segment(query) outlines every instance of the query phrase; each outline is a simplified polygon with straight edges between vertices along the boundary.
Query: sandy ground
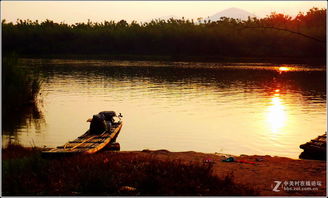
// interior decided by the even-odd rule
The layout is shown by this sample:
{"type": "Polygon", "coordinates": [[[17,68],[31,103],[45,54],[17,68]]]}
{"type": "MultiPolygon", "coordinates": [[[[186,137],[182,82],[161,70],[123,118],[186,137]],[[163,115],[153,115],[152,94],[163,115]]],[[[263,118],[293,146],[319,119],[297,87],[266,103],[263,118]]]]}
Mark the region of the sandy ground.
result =
{"type": "Polygon", "coordinates": [[[170,152],[166,150],[158,150],[156,151],[144,150],[142,151],[121,151],[121,153],[132,153],[144,156],[150,156],[161,159],[179,160],[188,162],[212,163],[213,165],[214,174],[224,178],[226,175],[233,174],[234,181],[237,183],[248,185],[256,189],[260,192],[260,195],[269,196],[300,196],[304,195],[315,196],[326,196],[326,161],[310,160],[300,160],[283,157],[259,156],[256,155],[252,156],[243,155],[239,156],[235,156],[216,153],[217,154],[209,154],[190,151],[188,152],[170,152]],[[222,160],[228,157],[233,157],[238,162],[223,162],[222,160]]]}

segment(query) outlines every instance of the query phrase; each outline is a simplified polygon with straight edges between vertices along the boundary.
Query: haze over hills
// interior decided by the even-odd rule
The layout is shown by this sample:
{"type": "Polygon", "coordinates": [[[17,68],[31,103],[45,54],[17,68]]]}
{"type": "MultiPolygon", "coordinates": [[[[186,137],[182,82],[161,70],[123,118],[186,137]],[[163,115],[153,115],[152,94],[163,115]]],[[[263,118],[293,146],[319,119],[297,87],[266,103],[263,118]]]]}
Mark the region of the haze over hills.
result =
{"type": "Polygon", "coordinates": [[[180,19],[183,17],[179,17],[175,15],[166,15],[168,16],[164,16],[156,18],[156,19],[167,20],[171,19],[172,18],[176,19],[180,19]]]}
{"type": "Polygon", "coordinates": [[[206,18],[206,20],[208,20],[215,21],[220,20],[221,17],[235,18],[236,19],[247,20],[249,16],[250,17],[256,17],[255,15],[245,10],[237,8],[229,8],[215,14],[211,16],[206,18]]]}
{"type": "MultiPolygon", "coordinates": [[[[226,9],[216,13],[216,14],[209,16],[202,16],[202,22],[210,20],[211,21],[215,21],[220,20],[221,17],[235,18],[236,19],[247,20],[249,16],[251,17],[255,17],[257,16],[245,10],[238,8],[229,8],[227,9],[226,9]]],[[[158,17],[158,19],[168,20],[168,19],[172,18],[176,19],[180,19],[183,18],[175,15],[167,15],[169,16],[158,17]]],[[[193,19],[196,21],[196,18],[193,19]]]]}

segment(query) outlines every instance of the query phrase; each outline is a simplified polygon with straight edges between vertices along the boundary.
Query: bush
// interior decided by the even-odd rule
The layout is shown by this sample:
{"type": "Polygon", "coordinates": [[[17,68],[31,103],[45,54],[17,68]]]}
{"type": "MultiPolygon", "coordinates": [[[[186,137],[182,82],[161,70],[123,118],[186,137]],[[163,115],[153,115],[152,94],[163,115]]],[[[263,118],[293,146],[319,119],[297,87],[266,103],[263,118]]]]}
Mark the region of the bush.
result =
{"type": "Polygon", "coordinates": [[[18,126],[22,123],[28,120],[27,118],[32,116],[35,118],[40,118],[41,114],[37,106],[37,97],[38,97],[41,85],[41,81],[38,72],[35,67],[33,68],[34,72],[28,71],[20,66],[18,60],[17,56],[13,54],[6,56],[2,58],[2,102],[3,128],[6,133],[14,131],[14,128],[18,126]]]}
{"type": "Polygon", "coordinates": [[[16,110],[20,108],[25,104],[34,103],[37,97],[40,90],[41,81],[38,75],[35,75],[31,73],[27,73],[27,71],[21,68],[18,63],[18,59],[16,55],[12,54],[13,55],[3,57],[2,65],[3,71],[2,75],[3,81],[2,87],[3,101],[3,110],[4,114],[10,110],[16,110]]]}

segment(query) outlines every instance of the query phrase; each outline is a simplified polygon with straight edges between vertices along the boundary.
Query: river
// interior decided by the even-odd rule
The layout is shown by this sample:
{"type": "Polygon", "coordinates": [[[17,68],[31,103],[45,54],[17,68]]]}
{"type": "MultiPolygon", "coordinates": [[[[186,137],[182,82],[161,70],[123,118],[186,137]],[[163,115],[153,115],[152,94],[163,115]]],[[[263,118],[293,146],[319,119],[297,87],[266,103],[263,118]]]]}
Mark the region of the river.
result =
{"type": "Polygon", "coordinates": [[[22,64],[27,68],[38,67],[43,81],[41,91],[39,107],[42,116],[17,125],[14,133],[3,131],[3,146],[10,140],[26,146],[55,147],[75,138],[85,132],[90,125],[86,120],[101,111],[112,110],[122,114],[124,123],[122,130],[117,140],[121,145],[121,150],[164,149],[172,151],[194,151],[215,153],[273,155],[297,158],[302,151],[298,146],[326,132],[326,70],[322,68],[311,67],[306,65],[285,65],[240,63],[236,64],[186,63],[111,61],[87,60],[57,60],[23,59],[22,64]]]}

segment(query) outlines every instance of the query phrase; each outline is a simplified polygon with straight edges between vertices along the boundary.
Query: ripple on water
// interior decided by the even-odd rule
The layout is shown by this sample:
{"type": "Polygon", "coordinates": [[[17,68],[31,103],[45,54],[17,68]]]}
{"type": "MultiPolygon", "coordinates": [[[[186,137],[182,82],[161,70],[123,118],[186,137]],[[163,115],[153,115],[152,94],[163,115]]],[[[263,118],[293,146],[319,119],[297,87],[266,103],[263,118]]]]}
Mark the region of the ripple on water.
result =
{"type": "Polygon", "coordinates": [[[97,112],[104,110],[115,110],[122,113],[125,123],[118,139],[123,150],[166,149],[173,151],[182,151],[191,150],[203,152],[224,152],[234,154],[264,154],[277,155],[297,158],[300,152],[298,145],[325,132],[326,124],[326,104],[325,71],[319,70],[309,70],[296,66],[282,66],[293,68],[279,73],[279,67],[257,66],[248,65],[244,67],[229,66],[222,68],[212,65],[205,69],[203,64],[199,64],[195,67],[184,64],[173,68],[164,66],[155,67],[119,66],[113,66],[97,61],[97,63],[90,62],[77,65],[73,62],[67,62],[63,65],[53,63],[42,71],[45,78],[42,88],[45,124],[36,134],[36,127],[28,128],[26,124],[19,127],[19,132],[14,135],[24,144],[28,145],[32,138],[36,145],[58,146],[82,134],[90,126],[84,121],[97,112]]]}

